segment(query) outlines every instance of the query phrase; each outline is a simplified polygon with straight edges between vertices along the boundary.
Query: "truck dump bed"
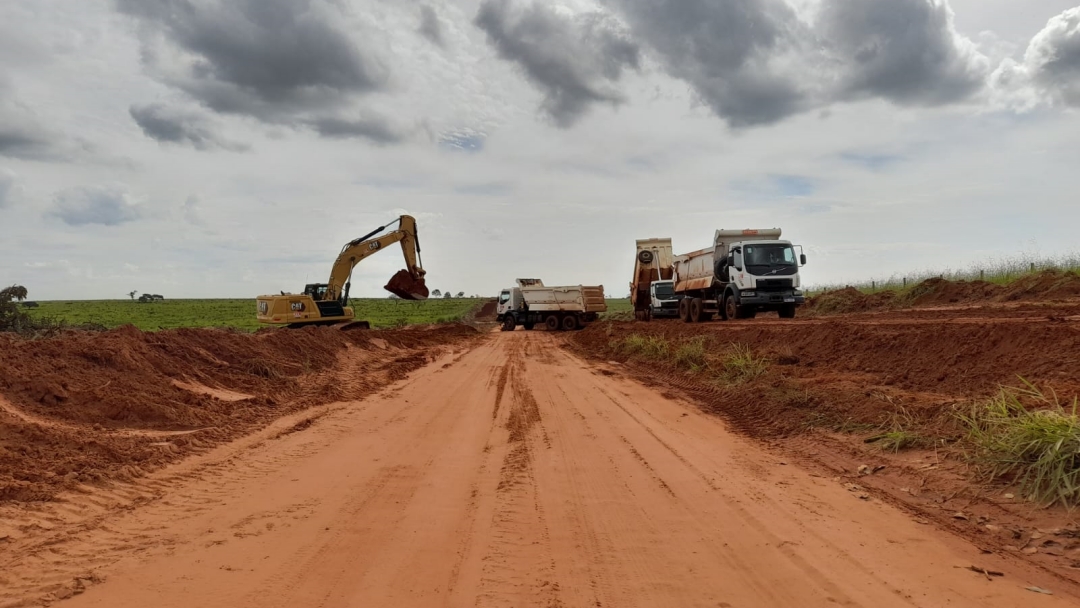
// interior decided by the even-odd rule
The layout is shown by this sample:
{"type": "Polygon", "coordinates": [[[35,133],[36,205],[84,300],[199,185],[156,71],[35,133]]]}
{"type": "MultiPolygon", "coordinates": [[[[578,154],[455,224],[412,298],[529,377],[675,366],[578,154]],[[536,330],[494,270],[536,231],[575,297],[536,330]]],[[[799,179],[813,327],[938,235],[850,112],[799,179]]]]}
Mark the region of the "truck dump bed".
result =
{"type": "Polygon", "coordinates": [[[570,312],[599,313],[608,311],[604,293],[603,286],[562,286],[552,287],[539,285],[520,288],[522,295],[530,311],[539,312],[570,312]]]}

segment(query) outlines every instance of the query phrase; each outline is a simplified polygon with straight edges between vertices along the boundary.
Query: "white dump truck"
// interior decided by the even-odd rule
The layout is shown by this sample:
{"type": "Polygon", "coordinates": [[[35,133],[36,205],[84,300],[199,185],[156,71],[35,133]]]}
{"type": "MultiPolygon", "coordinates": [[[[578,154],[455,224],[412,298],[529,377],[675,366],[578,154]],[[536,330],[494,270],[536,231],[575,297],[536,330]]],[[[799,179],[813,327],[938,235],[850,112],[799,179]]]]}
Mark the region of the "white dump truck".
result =
{"type": "Polygon", "coordinates": [[[501,290],[497,308],[497,320],[502,324],[502,331],[513,331],[519,324],[529,331],[542,324],[549,330],[576,330],[597,319],[599,314],[608,310],[602,286],[545,286],[540,279],[517,279],[517,287],[501,290]]]}
{"type": "Polygon", "coordinates": [[[686,322],[704,322],[719,314],[724,320],[752,318],[760,311],[777,311],[782,318],[794,318],[797,307],[805,302],[800,283],[799,268],[806,263],[806,254],[794,252],[797,246],[780,239],[781,229],[716,230],[712,247],[673,257],[675,293],[679,300],[679,317],[686,322]]]}
{"type": "Polygon", "coordinates": [[[674,295],[672,242],[670,238],[637,239],[634,274],[630,287],[631,300],[636,320],[647,321],[654,317],[677,317],[679,299],[674,295]]]}

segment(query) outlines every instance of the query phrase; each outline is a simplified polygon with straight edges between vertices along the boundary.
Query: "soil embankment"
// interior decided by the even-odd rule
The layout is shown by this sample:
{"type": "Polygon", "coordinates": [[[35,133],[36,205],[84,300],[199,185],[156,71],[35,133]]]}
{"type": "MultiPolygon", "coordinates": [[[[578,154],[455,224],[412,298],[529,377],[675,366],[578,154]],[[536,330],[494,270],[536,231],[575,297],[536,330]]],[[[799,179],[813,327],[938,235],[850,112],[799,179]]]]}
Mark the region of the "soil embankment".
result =
{"type": "Polygon", "coordinates": [[[174,330],[146,333],[129,326],[106,332],[71,331],[42,341],[0,335],[0,500],[46,500],[61,489],[113,478],[129,479],[191,453],[250,432],[274,419],[319,403],[360,398],[432,359],[439,348],[477,337],[476,331],[461,324],[366,332],[344,332],[328,328],[260,332],[255,334],[217,330],[174,330]]]}

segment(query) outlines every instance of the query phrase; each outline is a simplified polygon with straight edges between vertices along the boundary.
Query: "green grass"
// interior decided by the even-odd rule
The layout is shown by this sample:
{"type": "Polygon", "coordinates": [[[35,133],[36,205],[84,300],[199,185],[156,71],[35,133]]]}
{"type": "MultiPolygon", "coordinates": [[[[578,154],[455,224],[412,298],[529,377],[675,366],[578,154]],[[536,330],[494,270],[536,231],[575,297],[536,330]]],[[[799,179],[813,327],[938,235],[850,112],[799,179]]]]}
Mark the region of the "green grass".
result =
{"type": "MultiPolygon", "coordinates": [[[[881,449],[895,453],[907,449],[926,446],[932,441],[915,430],[918,426],[918,422],[904,406],[898,406],[898,410],[891,412],[886,422],[882,425],[880,433],[866,440],[867,443],[877,442],[881,449]]],[[[890,398],[889,403],[893,403],[890,398]]]]}
{"type": "Polygon", "coordinates": [[[658,336],[645,336],[638,334],[632,334],[617,342],[616,348],[626,354],[632,356],[637,356],[648,359],[667,359],[670,355],[670,348],[667,340],[658,336]]]}
{"type": "Polygon", "coordinates": [[[849,286],[867,294],[883,291],[904,291],[927,279],[938,277],[953,281],[969,281],[980,280],[1000,285],[1008,285],[1025,276],[1046,270],[1054,270],[1080,272],[1080,252],[1053,257],[1020,256],[987,261],[983,263],[973,265],[965,269],[925,270],[850,283],[814,286],[806,292],[816,294],[849,286]]]}
{"type": "Polygon", "coordinates": [[[1077,401],[1062,403],[1054,393],[1047,394],[1026,381],[1022,388],[1002,388],[996,396],[973,405],[969,411],[959,413],[958,417],[967,433],[965,440],[971,449],[970,456],[987,479],[1016,483],[1026,499],[1043,504],[1060,503],[1070,507],[1080,504],[1080,420],[1077,401]]]}
{"type": "MultiPolygon", "coordinates": [[[[34,318],[52,318],[74,325],[94,324],[109,328],[130,324],[147,331],[175,328],[208,327],[224,327],[252,331],[261,327],[256,318],[255,298],[247,299],[178,299],[147,303],[127,300],[39,301],[39,309],[26,309],[34,318]]],[[[369,321],[373,327],[381,328],[415,324],[438,323],[460,320],[466,313],[484,300],[467,298],[432,299],[423,302],[383,299],[352,299],[357,319],[369,321]]]]}
{"type": "Polygon", "coordinates": [[[729,351],[722,359],[722,364],[725,380],[735,383],[749,381],[762,375],[768,370],[768,361],[766,357],[755,354],[749,345],[737,344],[732,344],[729,351]]]}
{"type": "Polygon", "coordinates": [[[612,321],[633,321],[633,308],[629,298],[621,298],[619,299],[606,299],[608,310],[600,315],[601,319],[612,321]]]}

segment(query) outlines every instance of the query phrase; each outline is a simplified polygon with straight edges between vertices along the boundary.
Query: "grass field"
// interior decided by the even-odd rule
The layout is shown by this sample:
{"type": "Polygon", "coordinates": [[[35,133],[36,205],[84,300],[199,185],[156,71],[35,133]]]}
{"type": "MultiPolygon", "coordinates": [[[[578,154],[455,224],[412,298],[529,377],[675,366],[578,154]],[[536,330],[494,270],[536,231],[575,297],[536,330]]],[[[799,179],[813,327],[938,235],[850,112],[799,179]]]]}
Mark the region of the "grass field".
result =
{"type": "MultiPolygon", "coordinates": [[[[34,317],[47,317],[63,321],[70,325],[96,324],[111,328],[129,323],[146,331],[186,327],[227,327],[252,331],[260,326],[256,319],[255,299],[247,299],[180,299],[146,303],[127,300],[65,301],[39,301],[40,308],[29,310],[34,317]]],[[[385,299],[353,299],[352,303],[357,319],[369,321],[373,327],[391,327],[412,324],[448,322],[458,320],[485,300],[466,298],[440,299],[417,302],[385,299]]]]}
{"type": "Polygon", "coordinates": [[[985,263],[959,270],[950,269],[933,271],[917,271],[906,274],[842,284],[813,286],[806,291],[812,295],[849,286],[868,294],[887,290],[902,291],[911,287],[926,279],[938,277],[953,281],[972,281],[979,280],[1002,285],[1007,285],[1031,273],[1046,270],[1055,270],[1080,272],[1080,252],[1056,257],[1045,257],[1041,258],[1025,256],[995,260],[989,260],[985,263]]]}

